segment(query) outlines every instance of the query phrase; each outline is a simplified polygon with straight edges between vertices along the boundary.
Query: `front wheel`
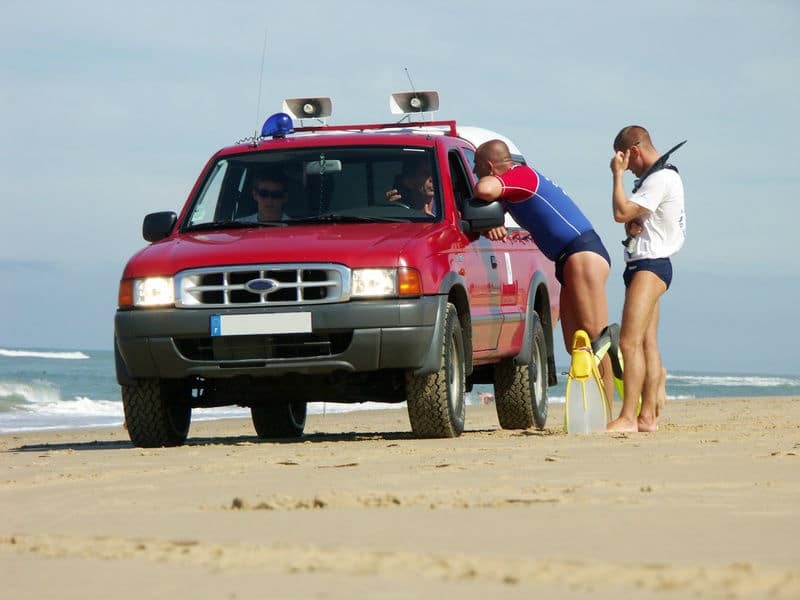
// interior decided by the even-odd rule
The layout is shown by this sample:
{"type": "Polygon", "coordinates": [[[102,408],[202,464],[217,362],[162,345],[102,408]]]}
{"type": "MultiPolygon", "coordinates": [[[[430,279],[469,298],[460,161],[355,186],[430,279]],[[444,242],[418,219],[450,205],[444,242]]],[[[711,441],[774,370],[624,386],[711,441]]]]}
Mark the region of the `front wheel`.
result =
{"type": "Polygon", "coordinates": [[[517,365],[513,358],[506,358],[495,366],[495,400],[498,417],[501,427],[505,429],[526,429],[535,424],[538,429],[543,429],[546,422],[548,410],[547,385],[548,377],[547,352],[544,334],[538,315],[534,314],[531,328],[533,339],[531,362],[526,365],[517,365]]]}
{"type": "Polygon", "coordinates": [[[123,405],[127,429],[131,440],[136,447],[148,447],[178,446],[183,444],[187,437],[191,419],[191,407],[183,393],[182,382],[156,379],[135,379],[132,385],[121,385],[123,405]]]}
{"type": "Polygon", "coordinates": [[[256,432],[259,438],[296,438],[302,435],[305,425],[307,413],[307,405],[305,401],[279,400],[251,406],[251,415],[256,432]]]}
{"type": "Polygon", "coordinates": [[[437,372],[427,375],[415,376],[411,370],[406,372],[406,396],[409,418],[413,432],[419,437],[438,438],[457,437],[463,432],[465,417],[465,373],[464,344],[461,327],[455,305],[448,303],[446,312],[441,353],[441,366],[437,372]]]}

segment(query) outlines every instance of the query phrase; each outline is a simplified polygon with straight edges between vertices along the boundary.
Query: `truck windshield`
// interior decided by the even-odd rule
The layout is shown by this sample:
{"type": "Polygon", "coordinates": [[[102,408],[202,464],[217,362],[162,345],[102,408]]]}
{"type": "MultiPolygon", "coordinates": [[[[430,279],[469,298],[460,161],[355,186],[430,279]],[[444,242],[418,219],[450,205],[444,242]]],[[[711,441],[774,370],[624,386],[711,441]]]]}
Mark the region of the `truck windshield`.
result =
{"type": "Polygon", "coordinates": [[[439,179],[431,148],[371,146],[347,146],[258,152],[220,158],[212,167],[183,224],[184,230],[199,229],[213,229],[216,223],[230,227],[239,222],[244,227],[261,223],[284,223],[288,226],[319,222],[362,223],[386,221],[430,221],[440,219],[442,214],[439,179]]]}

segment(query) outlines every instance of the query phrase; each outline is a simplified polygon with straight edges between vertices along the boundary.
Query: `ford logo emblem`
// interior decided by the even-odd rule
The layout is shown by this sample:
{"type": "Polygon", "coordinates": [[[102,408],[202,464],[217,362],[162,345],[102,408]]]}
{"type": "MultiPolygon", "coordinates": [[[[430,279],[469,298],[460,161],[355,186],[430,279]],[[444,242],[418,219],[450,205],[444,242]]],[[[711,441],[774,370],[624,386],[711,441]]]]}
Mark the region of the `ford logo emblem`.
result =
{"type": "Polygon", "coordinates": [[[276,290],[279,286],[278,282],[272,279],[254,279],[245,283],[245,288],[251,292],[259,294],[262,293],[269,293],[276,290]]]}

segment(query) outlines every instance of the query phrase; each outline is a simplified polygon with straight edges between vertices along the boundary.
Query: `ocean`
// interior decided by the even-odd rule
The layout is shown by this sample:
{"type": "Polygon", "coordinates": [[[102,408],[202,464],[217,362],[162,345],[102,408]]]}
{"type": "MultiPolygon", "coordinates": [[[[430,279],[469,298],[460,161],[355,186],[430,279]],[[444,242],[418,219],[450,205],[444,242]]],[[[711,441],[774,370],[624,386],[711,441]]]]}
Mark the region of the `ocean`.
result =
{"type": "MultiPolygon", "coordinates": [[[[0,349],[0,433],[112,426],[120,426],[124,419],[119,387],[115,381],[113,352],[105,350],[0,349]]],[[[667,400],[687,400],[710,397],[732,397],[787,396],[800,395],[800,377],[751,374],[698,373],[675,371],[669,373],[667,380],[667,400]]],[[[340,412],[356,409],[394,407],[398,405],[376,403],[349,404],[327,402],[310,404],[309,413],[340,412]]],[[[200,420],[239,417],[249,417],[249,409],[237,407],[193,410],[192,420],[200,420]]],[[[561,374],[569,368],[558,368],[560,385],[549,389],[550,403],[564,403],[564,385],[566,377],[561,374]]],[[[468,404],[481,404],[480,395],[492,391],[491,386],[477,386],[468,396],[468,404]]]]}

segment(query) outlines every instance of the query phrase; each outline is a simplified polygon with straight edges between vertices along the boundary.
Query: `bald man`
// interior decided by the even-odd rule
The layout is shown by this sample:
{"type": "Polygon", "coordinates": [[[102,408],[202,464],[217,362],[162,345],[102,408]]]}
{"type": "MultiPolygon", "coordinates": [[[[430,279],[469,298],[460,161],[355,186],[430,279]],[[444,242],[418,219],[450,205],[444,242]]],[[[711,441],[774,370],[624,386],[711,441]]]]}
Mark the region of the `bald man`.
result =
{"type": "MultiPolygon", "coordinates": [[[[556,276],[561,285],[560,308],[563,337],[566,349],[569,353],[575,331],[582,328],[593,339],[608,325],[608,310],[605,286],[610,270],[609,254],[591,224],[572,200],[563,190],[536,170],[526,165],[515,165],[507,146],[502,140],[491,140],[479,146],[476,152],[474,171],[479,178],[475,191],[475,198],[487,201],[500,200],[518,224],[530,232],[534,240],[546,257],[555,262],[556,276]]],[[[609,406],[613,395],[613,380],[608,355],[601,364],[609,406]]],[[[506,228],[500,227],[487,232],[487,237],[496,240],[504,239],[506,228]]]]}

